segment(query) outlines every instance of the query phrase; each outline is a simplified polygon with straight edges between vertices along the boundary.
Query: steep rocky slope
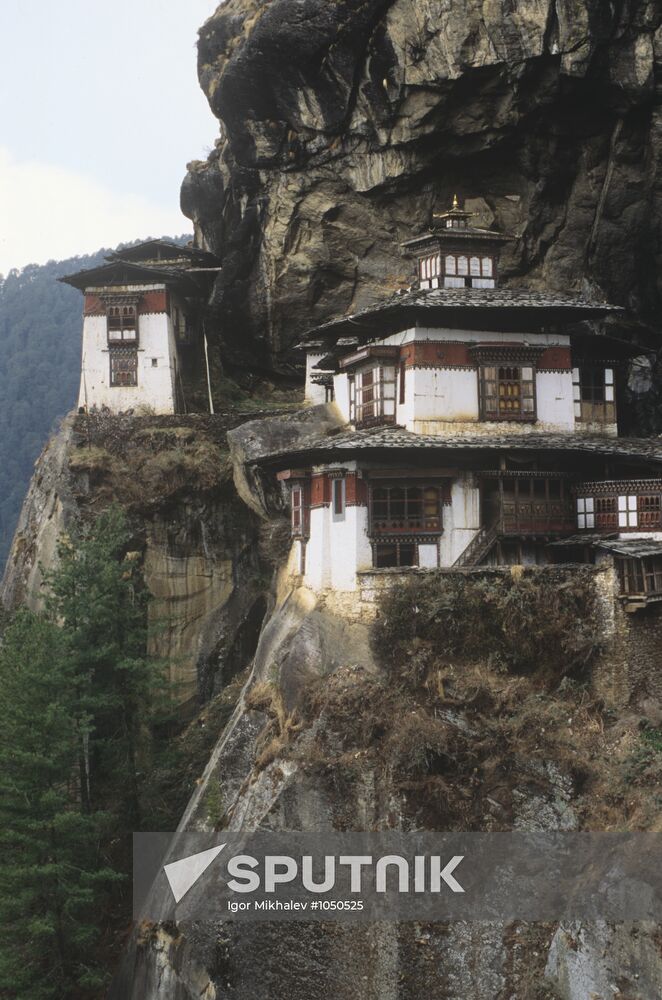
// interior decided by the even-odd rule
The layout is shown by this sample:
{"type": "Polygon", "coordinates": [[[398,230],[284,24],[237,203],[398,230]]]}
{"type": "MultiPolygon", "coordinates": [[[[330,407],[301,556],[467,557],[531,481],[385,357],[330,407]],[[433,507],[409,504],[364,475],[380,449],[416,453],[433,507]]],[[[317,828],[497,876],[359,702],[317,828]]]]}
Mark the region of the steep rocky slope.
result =
{"type": "MultiPolygon", "coordinates": [[[[200,31],[200,80],[221,123],[222,136],[208,162],[191,164],[181,197],[199,239],[224,260],[212,301],[223,361],[254,368],[289,363],[288,347],[314,323],[366,304],[412,278],[397,242],[422,229],[456,189],[479,218],[516,234],[504,258],[504,278],[513,285],[587,290],[629,307],[621,332],[651,350],[635,378],[634,418],[641,429],[658,429],[655,328],[661,303],[660,72],[662,53],[659,4],[642,0],[342,0],[227,0],[200,31]]],[[[660,750],[642,738],[645,725],[660,727],[659,704],[607,707],[597,698],[587,670],[572,677],[523,675],[479,656],[458,665],[428,660],[421,676],[399,674],[373,643],[375,610],[336,608],[299,587],[285,561],[278,493],[247,472],[243,462],[276,430],[254,425],[232,432],[233,486],[224,435],[246,417],[235,413],[226,418],[145,418],[96,424],[68,423],[38,464],[4,580],[4,601],[39,604],[40,563],[52,560],[57,533],[114,498],[130,512],[154,601],[155,641],[183,687],[182,704],[204,701],[252,658],[251,672],[181,820],[181,829],[445,828],[448,824],[478,828],[659,828],[660,750]]],[[[137,929],[113,990],[113,1000],[314,1000],[332,995],[340,1000],[577,1000],[611,995],[647,1000],[662,993],[662,965],[655,928],[384,924],[361,929],[315,924],[226,924],[212,931],[164,925],[137,929]]],[[[286,421],[277,433],[305,433],[315,414],[286,421]]],[[[421,645],[412,641],[402,660],[420,665],[421,645]]],[[[589,597],[597,580],[589,573],[583,582],[589,597]]]]}
{"type": "Polygon", "coordinates": [[[113,502],[124,508],[134,531],[134,547],[143,562],[146,584],[153,597],[150,606],[151,653],[165,661],[183,714],[189,713],[215,693],[251,659],[266,608],[265,595],[269,579],[269,539],[261,539],[259,522],[234,491],[226,441],[227,429],[243,419],[240,415],[152,417],[100,414],[67,418],[59,432],[51,438],[38,461],[22,511],[0,589],[0,604],[10,611],[24,604],[38,611],[43,604],[42,577],[56,562],[58,541],[68,532],[78,529],[113,502]]]}
{"type": "MultiPolygon", "coordinates": [[[[248,680],[181,820],[180,830],[501,830],[660,829],[656,790],[662,770],[662,754],[643,729],[662,720],[659,702],[641,692],[620,710],[596,696],[598,675],[610,672],[611,641],[605,626],[604,573],[594,567],[484,570],[437,579],[425,574],[395,584],[373,602],[358,599],[338,607],[306,590],[285,560],[274,578],[269,607],[248,680]]],[[[595,924],[283,924],[225,922],[212,928],[143,925],[131,944],[111,996],[115,1000],[191,1000],[202,995],[207,1000],[320,1000],[330,994],[342,1000],[563,1000],[598,998],[613,984],[630,1000],[650,1000],[662,990],[662,964],[656,927],[595,924]]],[[[290,420],[249,422],[229,433],[241,491],[267,522],[278,517],[278,500],[247,474],[243,463],[277,436],[296,432],[290,420]]],[[[313,421],[329,419],[320,407],[298,426],[304,435],[313,421]]]]}
{"type": "Polygon", "coordinates": [[[200,30],[199,80],[221,125],[221,136],[207,162],[192,162],[182,190],[182,203],[200,238],[223,258],[224,269],[214,292],[224,338],[237,360],[278,355],[306,329],[331,316],[361,307],[412,277],[411,265],[399,252],[398,241],[421,231],[457,190],[478,217],[478,223],[495,224],[518,237],[504,254],[503,275],[508,283],[556,289],[587,289],[629,307],[628,335],[642,336],[658,323],[662,296],[662,189],[660,167],[662,148],[662,14],[655,0],[345,0],[340,4],[317,0],[227,0],[200,30]]]}

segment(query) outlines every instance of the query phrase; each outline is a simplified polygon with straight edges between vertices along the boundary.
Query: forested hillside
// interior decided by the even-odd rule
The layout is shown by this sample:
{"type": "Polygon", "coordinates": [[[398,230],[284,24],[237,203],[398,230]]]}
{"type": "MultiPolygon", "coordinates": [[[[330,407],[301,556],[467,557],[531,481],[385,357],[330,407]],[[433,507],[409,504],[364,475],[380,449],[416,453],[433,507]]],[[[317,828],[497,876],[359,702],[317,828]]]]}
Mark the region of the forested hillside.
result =
{"type": "MultiPolygon", "coordinates": [[[[31,476],[33,464],[55,423],[74,405],[79,381],[82,317],[82,298],[78,291],[57,281],[59,276],[100,264],[109,250],[101,250],[97,253],[39,265],[30,265],[19,271],[13,270],[5,277],[0,276],[0,577],[2,572],[18,514],[31,476]]],[[[184,242],[191,237],[178,237],[184,242]]]]}

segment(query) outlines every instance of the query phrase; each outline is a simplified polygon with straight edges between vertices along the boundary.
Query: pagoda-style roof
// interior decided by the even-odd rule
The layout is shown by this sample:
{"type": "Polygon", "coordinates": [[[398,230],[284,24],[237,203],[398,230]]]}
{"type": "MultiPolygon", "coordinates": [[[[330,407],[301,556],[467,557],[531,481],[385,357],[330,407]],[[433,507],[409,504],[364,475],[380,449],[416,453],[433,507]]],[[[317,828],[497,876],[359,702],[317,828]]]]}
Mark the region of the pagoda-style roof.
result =
{"type": "Polygon", "coordinates": [[[338,337],[350,335],[361,340],[383,337],[419,325],[425,327],[445,327],[515,332],[531,332],[550,325],[569,324],[623,312],[622,308],[605,302],[590,301],[579,296],[508,289],[441,288],[397,293],[384,301],[352,314],[337,318],[311,330],[305,336],[305,341],[328,338],[327,343],[335,342],[338,337]]]}
{"type": "Polygon", "coordinates": [[[59,280],[83,291],[88,288],[122,285],[163,283],[171,286],[176,285],[194,290],[199,287],[196,281],[198,276],[212,275],[221,270],[218,259],[212,253],[190,246],[182,246],[171,241],[162,239],[150,239],[111,253],[106,258],[107,264],[62,277],[59,280]]]}
{"type": "Polygon", "coordinates": [[[158,267],[136,264],[122,260],[117,260],[104,265],[70,274],[57,279],[84,292],[87,288],[126,285],[164,284],[171,285],[180,283],[186,272],[181,269],[158,267]]]}
{"type": "Polygon", "coordinates": [[[434,452],[439,458],[445,453],[469,452],[493,457],[495,452],[533,452],[537,454],[569,453],[627,459],[647,463],[662,463],[662,438],[618,438],[596,435],[547,433],[428,435],[416,433],[394,425],[384,425],[376,427],[354,430],[349,427],[333,428],[330,432],[311,435],[262,455],[255,461],[272,464],[281,458],[297,463],[301,461],[341,461],[345,458],[363,456],[382,457],[392,452],[434,452]]]}
{"type": "Polygon", "coordinates": [[[187,245],[181,245],[168,240],[160,239],[150,239],[111,253],[105,258],[109,261],[123,260],[138,263],[160,264],[164,266],[174,266],[181,265],[185,267],[199,266],[203,267],[218,268],[219,262],[215,255],[207,251],[187,245]]]}
{"type": "Polygon", "coordinates": [[[478,248],[497,250],[504,243],[512,239],[509,235],[471,225],[469,221],[474,214],[460,207],[457,195],[455,195],[451,207],[448,211],[433,215],[430,229],[425,233],[400,244],[404,249],[418,255],[428,253],[431,248],[449,247],[454,243],[460,245],[472,243],[478,248]]]}

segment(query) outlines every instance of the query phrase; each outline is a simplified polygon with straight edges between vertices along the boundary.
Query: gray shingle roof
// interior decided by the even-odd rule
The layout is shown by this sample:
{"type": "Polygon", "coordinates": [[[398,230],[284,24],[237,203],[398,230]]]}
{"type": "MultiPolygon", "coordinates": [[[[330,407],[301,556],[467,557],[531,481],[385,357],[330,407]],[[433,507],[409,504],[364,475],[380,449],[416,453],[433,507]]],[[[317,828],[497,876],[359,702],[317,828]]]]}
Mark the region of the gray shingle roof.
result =
{"type": "Polygon", "coordinates": [[[359,311],[330,321],[308,332],[303,340],[311,339],[324,335],[336,336],[349,333],[360,336],[363,329],[366,335],[374,335],[376,328],[383,334],[394,328],[404,329],[406,322],[418,320],[422,322],[445,322],[466,320],[478,311],[491,317],[499,324],[507,321],[510,326],[519,318],[519,325],[528,321],[539,324],[543,322],[575,322],[612,313],[623,312],[622,308],[605,302],[589,301],[581,297],[551,292],[542,292],[508,289],[442,288],[444,289],[418,290],[395,294],[381,302],[359,311]]]}
{"type": "Polygon", "coordinates": [[[639,558],[662,555],[662,542],[654,539],[626,539],[614,539],[604,540],[597,543],[597,547],[606,550],[615,554],[635,558],[639,558]]]}
{"type": "Polygon", "coordinates": [[[516,433],[461,435],[428,435],[418,434],[397,426],[381,426],[372,428],[353,430],[349,427],[325,434],[299,438],[294,448],[271,452],[266,458],[272,459],[276,456],[310,451],[323,452],[335,457],[339,454],[347,455],[351,452],[387,449],[428,450],[494,450],[561,451],[634,458],[662,462],[662,438],[635,439],[591,436],[580,434],[516,433]]]}

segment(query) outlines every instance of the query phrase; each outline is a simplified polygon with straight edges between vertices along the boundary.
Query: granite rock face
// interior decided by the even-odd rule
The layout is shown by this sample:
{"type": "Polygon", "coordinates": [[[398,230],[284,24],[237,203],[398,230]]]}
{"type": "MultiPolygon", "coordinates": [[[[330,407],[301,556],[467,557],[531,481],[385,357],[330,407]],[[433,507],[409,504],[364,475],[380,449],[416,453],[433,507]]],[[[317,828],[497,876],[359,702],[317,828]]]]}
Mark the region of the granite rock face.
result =
{"type": "Polygon", "coordinates": [[[642,337],[658,323],[661,300],[662,190],[659,159],[662,152],[662,12],[654,0],[350,0],[335,4],[317,0],[227,0],[200,30],[199,80],[221,125],[221,136],[207,162],[192,162],[181,193],[184,212],[194,221],[198,238],[220,255],[225,266],[213,293],[224,346],[235,360],[271,363],[309,327],[346,311],[360,308],[413,279],[412,262],[400,254],[398,242],[425,229],[432,211],[444,210],[456,190],[482,224],[493,225],[516,235],[503,254],[502,278],[509,286],[592,291],[630,309],[629,332],[642,337]]]}

